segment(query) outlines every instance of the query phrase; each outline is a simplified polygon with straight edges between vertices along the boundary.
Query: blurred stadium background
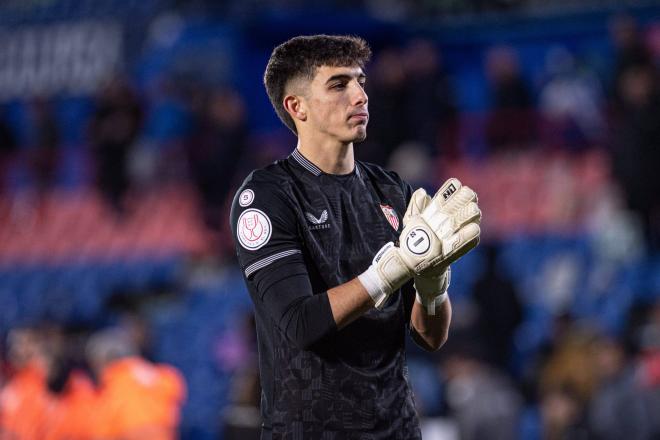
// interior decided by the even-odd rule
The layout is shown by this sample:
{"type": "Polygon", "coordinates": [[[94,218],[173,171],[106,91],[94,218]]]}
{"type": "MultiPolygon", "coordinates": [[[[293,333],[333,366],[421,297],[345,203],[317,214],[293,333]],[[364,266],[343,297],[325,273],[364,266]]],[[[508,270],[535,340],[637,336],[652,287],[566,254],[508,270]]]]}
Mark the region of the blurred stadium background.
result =
{"type": "Polygon", "coordinates": [[[92,439],[83,422],[95,419],[105,438],[168,438],[170,432],[184,439],[257,439],[259,394],[251,305],[235,263],[227,222],[231,194],[249,171],[290,153],[296,142],[273,114],[260,79],[272,47],[297,34],[352,33],[368,39],[374,51],[368,82],[371,116],[368,141],[357,146],[357,157],[394,168],[411,183],[432,189],[453,175],[477,190],[484,211],[483,245],[456,264],[451,291],[455,311],[449,343],[437,353],[426,354],[409,343],[409,369],[427,439],[648,439],[660,437],[660,5],[657,1],[534,0],[326,0],[315,2],[296,0],[7,0],[0,2],[0,329],[2,344],[0,425],[21,439],[92,439]],[[109,368],[128,359],[144,374],[112,395],[109,368]]]}

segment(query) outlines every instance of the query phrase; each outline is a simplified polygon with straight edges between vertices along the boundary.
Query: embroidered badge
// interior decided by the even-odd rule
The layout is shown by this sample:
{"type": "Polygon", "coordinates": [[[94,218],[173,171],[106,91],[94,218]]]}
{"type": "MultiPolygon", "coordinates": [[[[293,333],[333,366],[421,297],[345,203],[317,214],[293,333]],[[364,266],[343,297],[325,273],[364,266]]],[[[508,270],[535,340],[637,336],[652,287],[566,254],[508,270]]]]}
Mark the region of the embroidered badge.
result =
{"type": "Polygon", "coordinates": [[[383,213],[388,221],[395,231],[398,231],[399,225],[399,219],[395,211],[391,206],[387,205],[380,204],[380,207],[383,212],[383,213]]]}

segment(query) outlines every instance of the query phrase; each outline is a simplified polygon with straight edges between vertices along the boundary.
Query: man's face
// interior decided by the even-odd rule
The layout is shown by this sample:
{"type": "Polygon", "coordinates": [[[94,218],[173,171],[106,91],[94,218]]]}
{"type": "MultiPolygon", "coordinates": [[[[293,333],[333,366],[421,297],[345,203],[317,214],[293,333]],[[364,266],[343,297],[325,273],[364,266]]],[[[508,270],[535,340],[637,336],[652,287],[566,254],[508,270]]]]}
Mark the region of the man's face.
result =
{"type": "Polygon", "coordinates": [[[360,67],[336,67],[322,66],[317,69],[315,77],[307,87],[302,97],[307,118],[306,125],[317,134],[323,134],[345,143],[363,141],[366,137],[366,127],[369,119],[368,108],[368,100],[364,87],[366,76],[360,67]]]}

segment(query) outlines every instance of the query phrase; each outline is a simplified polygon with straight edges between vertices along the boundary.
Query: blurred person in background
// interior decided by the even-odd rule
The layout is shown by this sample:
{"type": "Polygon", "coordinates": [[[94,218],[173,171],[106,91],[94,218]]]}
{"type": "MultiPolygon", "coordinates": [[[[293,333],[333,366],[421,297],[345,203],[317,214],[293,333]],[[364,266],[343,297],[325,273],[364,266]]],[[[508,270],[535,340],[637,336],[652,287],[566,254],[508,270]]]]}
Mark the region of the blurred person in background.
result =
{"type": "Polygon", "coordinates": [[[226,87],[210,91],[209,96],[194,97],[200,101],[191,135],[186,144],[186,151],[190,173],[201,199],[204,220],[208,228],[219,230],[224,223],[223,209],[235,176],[242,154],[247,148],[248,135],[245,102],[240,94],[234,89],[226,87]]]}
{"type": "Polygon", "coordinates": [[[92,335],[87,343],[86,354],[89,364],[97,379],[98,385],[95,410],[93,417],[94,433],[95,438],[114,440],[148,439],[153,440],[172,440],[177,438],[181,407],[185,399],[186,391],[185,381],[179,372],[173,367],[163,364],[154,364],[140,357],[136,346],[128,334],[119,328],[110,328],[92,335]]]}
{"type": "Polygon", "coordinates": [[[629,357],[624,346],[617,338],[604,335],[596,341],[594,359],[597,365],[595,372],[597,376],[598,385],[589,404],[588,411],[588,418],[589,432],[591,437],[598,440],[614,440],[624,438],[631,440],[641,440],[647,438],[644,426],[646,411],[637,391],[634,364],[633,359],[629,357]]]}
{"type": "Polygon", "coordinates": [[[513,48],[505,46],[491,48],[486,55],[486,73],[490,84],[491,98],[491,107],[486,124],[486,137],[491,152],[495,153],[503,151],[520,151],[527,150],[535,140],[536,128],[534,113],[534,101],[529,88],[520,70],[518,55],[513,48]]]}
{"type": "Polygon", "coordinates": [[[7,119],[5,107],[0,104],[0,195],[5,195],[6,175],[8,168],[18,147],[16,135],[12,126],[7,119]]]}
{"type": "Polygon", "coordinates": [[[378,164],[385,165],[393,152],[405,139],[405,128],[401,123],[405,118],[404,111],[406,74],[404,68],[403,57],[400,49],[394,46],[388,46],[379,52],[372,64],[370,71],[370,80],[366,85],[368,93],[373,102],[378,102],[377,106],[370,107],[369,136],[356,152],[356,157],[362,160],[378,164]]]}
{"type": "Polygon", "coordinates": [[[509,366],[513,347],[512,343],[514,334],[523,318],[523,309],[516,289],[511,279],[509,279],[497,265],[498,249],[496,245],[485,246],[485,265],[483,274],[476,281],[472,290],[472,295],[476,308],[477,315],[474,324],[479,340],[483,342],[485,354],[485,359],[493,365],[505,371],[509,366]]]}
{"type": "Polygon", "coordinates": [[[14,328],[9,333],[7,339],[7,357],[11,368],[8,381],[0,391],[0,439],[35,440],[42,440],[48,432],[50,411],[52,403],[52,398],[48,390],[48,384],[53,368],[54,358],[41,330],[30,327],[14,328]]]}
{"type": "Polygon", "coordinates": [[[497,369],[489,365],[485,360],[484,344],[472,335],[458,333],[452,336],[441,356],[441,372],[446,382],[444,387],[450,416],[455,419],[458,426],[460,440],[477,440],[481,439],[504,440],[516,438],[522,409],[522,398],[508,378],[497,369]]]}
{"type": "Polygon", "coordinates": [[[91,117],[89,128],[90,143],[96,168],[96,182],[101,193],[113,210],[118,214],[123,214],[126,209],[126,202],[125,197],[130,184],[129,179],[128,159],[142,125],[143,111],[140,101],[126,79],[120,76],[115,76],[100,91],[95,100],[95,108],[91,117]]]}
{"type": "Polygon", "coordinates": [[[634,67],[646,67],[652,65],[650,52],[646,46],[638,24],[635,18],[629,15],[621,14],[613,17],[610,23],[610,35],[615,51],[615,60],[613,76],[613,94],[616,100],[622,98],[619,85],[625,72],[634,67]]]}
{"type": "Polygon", "coordinates": [[[643,407],[644,419],[640,422],[642,432],[649,438],[655,439],[660,438],[660,399],[660,301],[656,299],[655,303],[646,306],[645,315],[641,324],[636,329],[634,333],[639,354],[636,360],[635,373],[635,389],[638,401],[643,407]]]}
{"type": "Polygon", "coordinates": [[[651,65],[638,64],[629,67],[622,71],[617,84],[621,102],[614,128],[613,170],[626,195],[628,206],[639,215],[643,224],[647,243],[651,250],[660,249],[660,174],[657,169],[657,165],[660,161],[660,92],[658,71],[651,65]]]}
{"type": "Polygon", "coordinates": [[[567,386],[558,388],[547,388],[542,391],[539,397],[541,438],[545,440],[580,440],[589,438],[585,420],[583,403],[580,398],[576,394],[575,390],[567,386]]]}
{"type": "Polygon", "coordinates": [[[605,139],[605,121],[602,113],[604,101],[599,80],[593,73],[578,65],[578,59],[564,47],[552,47],[546,55],[545,72],[547,78],[540,92],[539,101],[539,110],[541,117],[541,134],[543,144],[551,149],[561,148],[574,152],[597,146],[605,139]]]}
{"type": "Polygon", "coordinates": [[[30,104],[28,120],[29,130],[29,144],[27,152],[27,164],[33,179],[36,192],[37,212],[41,218],[45,213],[45,198],[56,182],[58,168],[61,154],[60,145],[60,135],[51,100],[45,97],[35,98],[30,104]]]}
{"type": "Polygon", "coordinates": [[[403,59],[405,71],[403,115],[404,119],[405,141],[418,143],[433,157],[440,155],[452,157],[456,155],[457,117],[457,111],[451,85],[447,73],[444,68],[439,50],[431,40],[419,38],[409,42],[403,54],[403,59]]]}
{"type": "Polygon", "coordinates": [[[613,360],[605,359],[608,354],[602,351],[604,347],[602,336],[593,328],[576,323],[569,316],[557,320],[557,336],[547,358],[540,368],[538,385],[541,425],[544,439],[575,439],[588,438],[589,432],[588,423],[589,405],[603,383],[616,373],[616,365],[606,365],[613,360]],[[600,368],[607,368],[611,371],[601,371],[600,368]]]}

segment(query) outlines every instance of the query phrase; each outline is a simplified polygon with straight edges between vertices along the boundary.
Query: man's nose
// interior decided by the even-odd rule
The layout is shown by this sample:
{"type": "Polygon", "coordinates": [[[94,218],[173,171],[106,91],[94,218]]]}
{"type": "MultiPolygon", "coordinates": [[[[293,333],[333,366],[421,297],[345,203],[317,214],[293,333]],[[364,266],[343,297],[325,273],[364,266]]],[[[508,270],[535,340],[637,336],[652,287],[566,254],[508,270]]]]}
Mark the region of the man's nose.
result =
{"type": "Polygon", "coordinates": [[[353,95],[352,104],[355,106],[362,106],[366,105],[368,101],[368,97],[365,90],[364,90],[363,86],[357,84],[355,88],[353,89],[355,90],[353,95]]]}

